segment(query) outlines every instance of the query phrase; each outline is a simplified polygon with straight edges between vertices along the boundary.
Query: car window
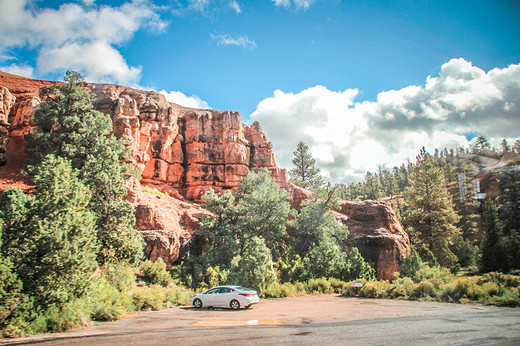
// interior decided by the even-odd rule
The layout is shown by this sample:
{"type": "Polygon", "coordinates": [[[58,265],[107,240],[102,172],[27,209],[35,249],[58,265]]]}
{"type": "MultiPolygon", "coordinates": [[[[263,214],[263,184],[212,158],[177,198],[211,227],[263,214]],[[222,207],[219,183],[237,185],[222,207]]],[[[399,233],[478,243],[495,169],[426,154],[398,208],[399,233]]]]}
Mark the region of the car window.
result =
{"type": "Polygon", "coordinates": [[[229,293],[233,291],[231,288],[221,288],[220,291],[220,293],[229,293]]]}
{"type": "Polygon", "coordinates": [[[215,294],[219,293],[219,288],[215,288],[213,289],[212,289],[206,292],[205,294],[215,294]]]}
{"type": "Polygon", "coordinates": [[[243,291],[253,291],[255,290],[243,287],[235,287],[236,290],[243,291]]]}

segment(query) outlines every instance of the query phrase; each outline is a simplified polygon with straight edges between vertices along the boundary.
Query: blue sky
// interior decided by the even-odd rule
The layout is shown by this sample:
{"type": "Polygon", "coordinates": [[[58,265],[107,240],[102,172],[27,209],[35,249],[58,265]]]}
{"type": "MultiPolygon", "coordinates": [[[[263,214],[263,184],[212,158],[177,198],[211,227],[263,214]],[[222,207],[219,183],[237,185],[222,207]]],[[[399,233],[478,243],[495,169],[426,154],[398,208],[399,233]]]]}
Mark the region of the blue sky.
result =
{"type": "Polygon", "coordinates": [[[310,145],[326,178],[345,182],[357,179],[367,170],[373,170],[380,164],[391,166],[415,155],[423,144],[428,147],[467,145],[472,136],[466,134],[483,134],[495,142],[507,137],[512,142],[520,137],[518,67],[520,60],[520,2],[510,0],[478,1],[408,1],[284,0],[162,0],[106,1],[102,0],[58,1],[0,0],[0,70],[42,79],[61,80],[66,69],[77,69],[91,82],[109,82],[165,92],[172,101],[189,106],[241,111],[245,124],[258,120],[273,143],[278,164],[290,169],[290,158],[298,140],[303,140],[310,145]],[[498,114],[498,122],[490,126],[492,114],[498,114]]]}

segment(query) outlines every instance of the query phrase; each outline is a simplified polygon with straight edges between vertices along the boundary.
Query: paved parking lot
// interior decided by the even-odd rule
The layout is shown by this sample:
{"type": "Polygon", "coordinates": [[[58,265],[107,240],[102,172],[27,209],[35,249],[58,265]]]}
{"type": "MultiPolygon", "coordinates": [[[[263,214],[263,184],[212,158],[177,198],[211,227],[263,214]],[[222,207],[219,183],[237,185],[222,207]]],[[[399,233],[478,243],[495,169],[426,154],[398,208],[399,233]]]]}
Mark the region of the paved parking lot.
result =
{"type": "Polygon", "coordinates": [[[471,305],[389,300],[346,298],[334,295],[317,295],[279,299],[263,300],[251,309],[235,311],[230,309],[196,309],[192,307],[182,307],[153,312],[138,312],[119,321],[86,328],[67,333],[53,334],[14,340],[1,340],[0,344],[85,345],[151,345],[258,344],[410,344],[520,344],[520,310],[516,309],[471,305]]]}

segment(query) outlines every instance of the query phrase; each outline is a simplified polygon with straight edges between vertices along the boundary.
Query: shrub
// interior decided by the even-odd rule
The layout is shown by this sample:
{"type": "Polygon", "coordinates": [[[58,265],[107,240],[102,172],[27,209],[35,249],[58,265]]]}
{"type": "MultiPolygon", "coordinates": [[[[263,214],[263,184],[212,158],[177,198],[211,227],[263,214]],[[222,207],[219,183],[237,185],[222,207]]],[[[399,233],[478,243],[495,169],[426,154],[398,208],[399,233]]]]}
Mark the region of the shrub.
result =
{"type": "MultiPolygon", "coordinates": [[[[357,287],[352,287],[352,284],[355,282],[353,281],[346,283],[346,286],[342,293],[341,292],[342,296],[351,297],[353,297],[360,296],[360,292],[361,288],[357,287]]],[[[366,280],[362,279],[354,281],[363,283],[363,286],[366,282],[366,280]]]]}
{"type": "Polygon", "coordinates": [[[416,285],[414,290],[413,291],[412,296],[415,298],[434,298],[438,295],[437,294],[435,286],[432,282],[428,281],[422,281],[416,285]]]}
{"type": "Polygon", "coordinates": [[[415,285],[412,279],[408,277],[404,277],[396,279],[392,282],[393,286],[389,293],[391,298],[397,299],[402,298],[407,299],[412,296],[415,288],[415,285]]]}
{"type": "Polygon", "coordinates": [[[474,301],[478,301],[486,296],[485,292],[482,287],[478,285],[478,278],[460,278],[449,284],[445,288],[441,298],[445,301],[454,302],[460,302],[462,299],[474,301]]]}
{"type": "Polygon", "coordinates": [[[112,286],[121,292],[125,292],[129,290],[135,286],[136,281],[136,277],[134,269],[126,262],[106,262],[102,268],[104,275],[105,280],[112,286]]]}
{"type": "Polygon", "coordinates": [[[163,259],[159,258],[154,262],[147,260],[141,263],[139,268],[144,276],[144,279],[150,284],[155,285],[159,285],[165,287],[172,283],[172,279],[170,275],[166,269],[166,265],[163,259]]]}
{"type": "Polygon", "coordinates": [[[157,286],[154,285],[149,287],[136,287],[131,293],[132,299],[136,310],[156,311],[161,309],[165,307],[166,296],[164,290],[157,286]]]}
{"type": "Polygon", "coordinates": [[[191,299],[194,294],[194,290],[185,289],[187,288],[176,286],[165,289],[165,301],[168,306],[185,306],[191,304],[191,299]]]}
{"type": "Polygon", "coordinates": [[[88,301],[88,308],[90,312],[90,318],[96,321],[113,321],[119,319],[134,309],[131,298],[126,294],[120,292],[117,288],[113,286],[104,278],[101,278],[94,282],[86,298],[88,301]]]}
{"type": "Polygon", "coordinates": [[[322,278],[318,279],[312,279],[308,280],[305,284],[306,291],[307,293],[316,294],[327,294],[334,293],[334,290],[331,283],[325,278],[322,278]]]}
{"type": "Polygon", "coordinates": [[[416,280],[413,280],[417,283],[424,281],[430,281],[437,289],[441,286],[454,281],[455,277],[450,271],[449,269],[441,267],[430,267],[424,264],[416,273],[416,280]]]}
{"type": "Polygon", "coordinates": [[[85,313],[84,301],[80,300],[76,300],[68,303],[63,306],[51,305],[41,314],[45,316],[45,332],[63,332],[81,326],[87,326],[88,314],[85,313]]]}
{"type": "Polygon", "coordinates": [[[343,292],[347,290],[350,285],[348,283],[338,279],[332,278],[329,279],[329,280],[333,289],[335,293],[343,294],[343,292]]]}
{"type": "Polygon", "coordinates": [[[375,298],[389,298],[389,292],[392,286],[387,279],[383,281],[370,281],[366,282],[360,290],[359,294],[364,297],[375,298]]]}

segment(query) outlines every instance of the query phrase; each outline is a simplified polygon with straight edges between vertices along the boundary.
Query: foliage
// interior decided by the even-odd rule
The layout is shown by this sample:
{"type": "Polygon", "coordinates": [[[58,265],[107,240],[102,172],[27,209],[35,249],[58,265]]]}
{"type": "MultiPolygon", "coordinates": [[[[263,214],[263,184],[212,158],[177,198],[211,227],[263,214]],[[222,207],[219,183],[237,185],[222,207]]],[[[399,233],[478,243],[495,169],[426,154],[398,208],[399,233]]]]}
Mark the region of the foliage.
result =
{"type": "Polygon", "coordinates": [[[147,260],[141,263],[139,267],[143,275],[146,282],[150,284],[157,285],[165,287],[172,283],[172,278],[166,269],[166,265],[163,259],[160,257],[154,262],[150,261],[152,260],[147,260]]]}
{"type": "Polygon", "coordinates": [[[128,263],[123,261],[124,262],[106,262],[102,267],[103,276],[106,281],[113,287],[122,292],[126,292],[131,289],[135,285],[136,279],[135,270],[128,263]]]}
{"type": "Polygon", "coordinates": [[[202,253],[195,252],[182,266],[181,275],[185,283],[194,288],[215,283],[221,283],[228,279],[229,272],[234,274],[228,280],[237,280],[236,270],[245,270],[239,267],[239,262],[246,263],[254,263],[252,253],[259,252],[258,264],[267,265],[270,269],[258,269],[265,277],[251,278],[252,273],[247,273],[248,281],[254,281],[254,286],[258,285],[262,286],[272,281],[273,260],[281,263],[289,248],[289,237],[286,230],[287,219],[292,214],[289,203],[290,195],[284,190],[280,189],[279,185],[272,179],[269,170],[265,169],[258,172],[249,172],[243,181],[241,186],[232,193],[228,191],[220,195],[211,190],[204,195],[205,208],[213,212],[216,217],[207,217],[202,220],[203,224],[201,228],[196,231],[197,240],[206,250],[202,253]]]}
{"type": "Polygon", "coordinates": [[[23,291],[34,296],[38,305],[43,306],[55,305],[57,309],[84,294],[92,274],[97,266],[95,257],[99,247],[95,235],[95,217],[87,208],[90,198],[90,192],[77,177],[77,172],[73,170],[69,161],[49,155],[39,166],[33,168],[33,180],[36,186],[33,197],[24,197],[21,191],[14,190],[7,191],[2,198],[0,216],[9,223],[4,230],[4,243],[2,248],[4,255],[9,257],[13,262],[16,273],[23,283],[23,291]],[[19,212],[22,208],[25,212],[22,216],[19,212]]]}
{"type": "Polygon", "coordinates": [[[416,250],[414,246],[411,246],[411,252],[409,256],[405,258],[401,265],[400,272],[400,277],[407,277],[417,281],[417,274],[416,274],[423,265],[423,261],[416,250]]]}
{"type": "Polygon", "coordinates": [[[272,251],[275,262],[283,251],[284,245],[287,241],[288,237],[286,230],[287,219],[291,214],[290,203],[290,196],[288,192],[284,190],[271,178],[270,173],[266,168],[256,173],[251,171],[243,180],[242,184],[236,191],[237,209],[238,217],[238,226],[242,235],[241,244],[246,244],[248,238],[261,237],[264,239],[267,246],[272,251]]]}
{"type": "MultiPolygon", "coordinates": [[[[406,219],[406,223],[412,230],[412,237],[416,243],[422,244],[426,244],[430,250],[434,253],[437,260],[447,260],[451,256],[445,257],[448,251],[447,247],[447,243],[454,235],[460,233],[456,226],[460,218],[455,212],[452,198],[445,186],[444,176],[442,170],[436,166],[433,157],[426,153],[415,167],[414,171],[410,176],[410,186],[407,190],[407,202],[412,210],[406,219]]],[[[446,261],[446,265],[452,265],[451,261],[446,261]]]]}
{"type": "Polygon", "coordinates": [[[374,281],[376,278],[376,273],[374,269],[366,262],[356,247],[355,247],[350,250],[349,254],[349,258],[347,274],[343,278],[348,280],[357,279],[364,279],[368,281],[374,281]]]}
{"type": "Polygon", "coordinates": [[[488,199],[484,202],[483,209],[484,207],[483,216],[483,225],[485,236],[481,246],[481,254],[480,269],[484,272],[502,270],[506,269],[508,267],[506,253],[507,255],[505,239],[502,232],[502,225],[498,216],[498,208],[493,203],[492,199],[488,199]]]}
{"type": "Polygon", "coordinates": [[[84,89],[82,75],[69,70],[64,78],[66,83],[40,88],[41,107],[35,111],[34,119],[37,129],[27,137],[28,151],[33,159],[33,163],[38,164],[49,154],[65,158],[71,161],[74,168],[79,169],[79,177],[91,190],[91,198],[88,208],[96,214],[98,238],[102,245],[97,257],[100,264],[109,261],[126,261],[136,264],[142,256],[143,244],[140,234],[135,230],[135,214],[133,206],[123,199],[127,193],[124,184],[124,179],[131,174],[132,166],[127,163],[130,153],[126,140],[111,137],[112,121],[110,116],[95,110],[93,106],[93,96],[84,89]]]}
{"type": "Polygon", "coordinates": [[[293,153],[294,156],[292,160],[293,168],[289,172],[292,182],[297,185],[309,189],[313,189],[318,188],[324,185],[324,181],[320,173],[320,169],[315,166],[315,160],[309,151],[309,147],[302,141],[298,141],[296,150],[293,153]]]}
{"type": "Polygon", "coordinates": [[[268,285],[276,280],[272,259],[270,251],[267,247],[265,242],[262,238],[254,237],[248,241],[244,250],[236,262],[236,265],[231,267],[230,280],[246,287],[250,287],[260,291],[264,289],[268,285]]]}

